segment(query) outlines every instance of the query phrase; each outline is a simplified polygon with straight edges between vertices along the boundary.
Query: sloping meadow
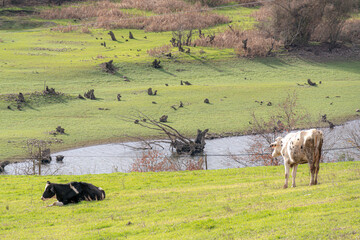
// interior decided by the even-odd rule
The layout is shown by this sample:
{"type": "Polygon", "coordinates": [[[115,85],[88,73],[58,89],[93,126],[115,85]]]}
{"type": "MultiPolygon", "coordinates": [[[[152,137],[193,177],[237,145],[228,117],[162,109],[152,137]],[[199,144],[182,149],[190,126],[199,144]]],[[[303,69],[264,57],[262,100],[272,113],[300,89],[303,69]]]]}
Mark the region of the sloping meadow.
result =
{"type": "Polygon", "coordinates": [[[0,176],[0,239],[158,239],[335,239],[356,239],[360,237],[359,227],[360,223],[359,217],[360,205],[359,195],[360,179],[360,162],[343,162],[342,163],[320,164],[320,185],[308,187],[309,170],[307,165],[300,165],[297,173],[298,188],[282,189],[283,181],[283,166],[275,167],[262,167],[208,171],[153,173],[142,173],[69,176],[0,176]],[[47,180],[56,183],[67,183],[71,181],[82,181],[91,183],[104,189],[106,193],[106,199],[98,202],[83,202],[62,207],[45,208],[56,200],[40,201],[47,180]]]}

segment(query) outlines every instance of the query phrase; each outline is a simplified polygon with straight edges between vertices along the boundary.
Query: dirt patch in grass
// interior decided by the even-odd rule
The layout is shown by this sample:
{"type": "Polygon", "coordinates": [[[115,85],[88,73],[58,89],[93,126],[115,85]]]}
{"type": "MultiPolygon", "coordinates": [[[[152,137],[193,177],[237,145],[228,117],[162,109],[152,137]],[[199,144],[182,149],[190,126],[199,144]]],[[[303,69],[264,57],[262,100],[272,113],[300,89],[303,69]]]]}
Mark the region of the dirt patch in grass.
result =
{"type": "Polygon", "coordinates": [[[320,44],[318,45],[313,45],[300,48],[296,48],[289,50],[287,54],[291,56],[296,56],[308,60],[319,62],[335,61],[352,60],[360,60],[360,46],[354,46],[350,47],[345,45],[340,45],[331,51],[330,52],[328,44],[320,44]]]}

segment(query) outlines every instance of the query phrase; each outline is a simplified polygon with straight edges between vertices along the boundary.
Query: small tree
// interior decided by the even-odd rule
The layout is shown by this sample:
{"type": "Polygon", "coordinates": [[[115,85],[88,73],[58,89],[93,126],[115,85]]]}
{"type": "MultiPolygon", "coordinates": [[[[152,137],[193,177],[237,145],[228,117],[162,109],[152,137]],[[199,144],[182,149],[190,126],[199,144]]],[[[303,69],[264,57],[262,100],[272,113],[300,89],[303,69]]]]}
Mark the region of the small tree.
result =
{"type": "Polygon", "coordinates": [[[340,30],[343,25],[345,20],[351,16],[349,15],[357,9],[357,0],[275,0],[264,6],[270,9],[270,17],[262,19],[260,26],[268,31],[279,40],[283,42],[285,47],[306,45],[312,39],[330,43],[330,49],[334,47],[339,37],[340,30]]]}
{"type": "Polygon", "coordinates": [[[49,148],[48,148],[51,144],[51,142],[49,141],[34,139],[31,139],[27,140],[27,149],[29,157],[32,162],[33,169],[32,170],[32,174],[35,175],[36,173],[36,165],[38,168],[38,174],[41,175],[41,168],[42,160],[49,157],[50,153],[49,148]]]}
{"type": "Polygon", "coordinates": [[[262,165],[266,166],[273,165],[278,165],[281,163],[279,159],[273,159],[271,154],[272,150],[269,145],[281,134],[290,132],[292,130],[302,122],[308,120],[308,114],[300,112],[297,107],[298,97],[295,91],[287,96],[284,101],[280,102],[276,111],[268,119],[260,118],[254,113],[251,114],[252,118],[251,132],[256,134],[250,141],[248,150],[246,150],[247,156],[235,157],[237,156],[232,156],[233,160],[244,165],[262,165]]]}

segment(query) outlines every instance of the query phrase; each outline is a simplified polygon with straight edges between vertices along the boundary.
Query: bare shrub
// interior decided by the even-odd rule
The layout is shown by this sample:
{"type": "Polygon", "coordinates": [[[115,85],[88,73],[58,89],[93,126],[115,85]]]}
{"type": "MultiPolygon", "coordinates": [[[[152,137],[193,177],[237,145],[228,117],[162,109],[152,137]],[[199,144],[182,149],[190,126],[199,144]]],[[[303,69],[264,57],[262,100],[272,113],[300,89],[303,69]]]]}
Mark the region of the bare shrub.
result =
{"type": "Polygon", "coordinates": [[[103,1],[98,1],[91,4],[81,4],[60,8],[55,8],[44,10],[39,13],[40,17],[47,19],[81,19],[97,17],[104,16],[112,16],[123,17],[128,15],[119,10],[119,4],[110,2],[110,1],[105,0],[103,1]]]}
{"type": "Polygon", "coordinates": [[[197,46],[205,46],[221,48],[234,48],[237,54],[241,56],[249,57],[264,56],[268,56],[273,50],[277,50],[281,46],[280,42],[276,40],[266,33],[258,30],[248,30],[244,31],[237,29],[231,28],[215,35],[210,35],[196,39],[194,42],[197,46]],[[246,44],[243,43],[246,42],[246,44]]]}
{"type": "Polygon", "coordinates": [[[56,31],[60,32],[65,33],[76,31],[78,30],[78,26],[74,26],[74,25],[69,24],[66,26],[58,26],[51,29],[52,31],[56,31]]]}
{"type": "Polygon", "coordinates": [[[360,19],[349,19],[345,21],[341,29],[339,36],[339,40],[346,42],[355,43],[360,43],[360,19]]]}
{"type": "Polygon", "coordinates": [[[360,158],[360,122],[354,125],[356,126],[348,127],[346,130],[344,136],[345,134],[344,141],[345,139],[345,143],[349,144],[354,148],[353,155],[355,155],[359,160],[360,158]]]}
{"type": "Polygon", "coordinates": [[[81,28],[81,32],[84,33],[90,34],[91,33],[90,29],[86,26],[81,28]]]}
{"type": "Polygon", "coordinates": [[[158,14],[169,13],[174,12],[194,10],[198,9],[199,5],[193,5],[184,1],[180,0],[154,0],[150,1],[138,0],[123,0],[120,5],[121,8],[134,8],[143,10],[147,11],[151,11],[158,14]]]}
{"type": "Polygon", "coordinates": [[[204,6],[214,7],[224,5],[230,3],[247,3],[256,2],[253,0],[187,0],[188,2],[195,3],[199,3],[204,6]]]}
{"type": "Polygon", "coordinates": [[[233,160],[244,165],[261,165],[265,166],[276,165],[280,165],[281,161],[276,158],[272,158],[270,144],[282,133],[287,133],[309,120],[308,113],[299,111],[297,105],[298,98],[296,92],[289,93],[285,100],[279,103],[277,108],[273,115],[266,119],[259,117],[252,113],[252,123],[250,131],[256,135],[250,139],[249,148],[245,151],[249,156],[232,157],[233,160]]]}
{"type": "Polygon", "coordinates": [[[322,42],[326,42],[330,44],[330,50],[335,47],[339,38],[341,30],[344,24],[346,19],[350,17],[350,13],[354,11],[355,4],[354,0],[326,0],[326,4],[324,6],[322,15],[322,19],[318,26],[314,29],[314,33],[312,35],[312,39],[322,42]]]}
{"type": "Polygon", "coordinates": [[[157,47],[147,50],[147,52],[150,56],[155,57],[159,57],[164,56],[164,55],[169,53],[170,52],[172,48],[171,44],[167,44],[162,46],[157,47]]]}
{"type": "Polygon", "coordinates": [[[219,24],[226,23],[231,20],[227,17],[222,15],[209,13],[193,12],[187,12],[185,13],[171,14],[165,15],[145,17],[126,18],[122,19],[108,16],[103,16],[98,18],[95,25],[98,27],[101,27],[109,29],[118,28],[128,28],[143,29],[146,31],[156,32],[167,31],[183,30],[190,29],[205,28],[219,24]]]}
{"type": "Polygon", "coordinates": [[[149,150],[142,153],[141,156],[137,157],[132,164],[130,171],[133,172],[151,172],[174,171],[179,171],[186,170],[191,171],[198,170],[202,170],[204,163],[203,158],[196,159],[194,158],[173,158],[165,156],[164,154],[157,150],[149,150]]]}
{"type": "Polygon", "coordinates": [[[263,19],[260,25],[260,28],[265,29],[278,39],[284,43],[285,47],[296,46],[302,46],[308,44],[309,40],[314,39],[324,42],[328,42],[334,45],[338,38],[340,30],[346,18],[348,18],[350,13],[356,10],[355,0],[321,0],[317,1],[309,0],[275,0],[267,4],[262,8],[268,8],[270,11],[269,17],[258,17],[263,19]]]}

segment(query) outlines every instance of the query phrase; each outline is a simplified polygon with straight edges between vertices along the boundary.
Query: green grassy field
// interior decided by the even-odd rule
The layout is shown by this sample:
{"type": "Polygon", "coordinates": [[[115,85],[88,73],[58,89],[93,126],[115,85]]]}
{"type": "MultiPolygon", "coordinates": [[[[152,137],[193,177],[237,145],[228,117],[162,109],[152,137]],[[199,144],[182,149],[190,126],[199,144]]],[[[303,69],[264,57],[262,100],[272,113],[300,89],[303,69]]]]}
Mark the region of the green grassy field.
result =
{"type": "Polygon", "coordinates": [[[187,172],[110,174],[98,175],[66,176],[0,176],[0,239],[7,239],[360,239],[360,202],[359,198],[360,180],[360,162],[342,162],[341,163],[321,164],[320,175],[320,185],[308,187],[309,174],[308,165],[300,165],[298,171],[296,188],[283,189],[283,166],[187,172]],[[56,183],[66,183],[72,181],[83,181],[92,183],[103,188],[107,195],[105,201],[95,202],[82,202],[76,205],[69,205],[62,207],[44,208],[56,200],[40,201],[47,180],[56,183]]]}
{"type": "MultiPolygon", "coordinates": [[[[347,60],[317,62],[303,58],[286,56],[261,59],[243,59],[236,56],[233,49],[216,49],[192,46],[190,54],[180,53],[174,47],[171,59],[161,58],[162,69],[153,69],[150,64],[155,58],[148,55],[147,50],[170,43],[171,32],[153,33],[136,30],[131,30],[136,39],[127,41],[129,30],[114,30],[118,42],[112,42],[107,30],[92,29],[90,34],[78,32],[62,33],[51,31],[49,27],[44,28],[0,30],[0,159],[18,160],[26,155],[25,147],[27,138],[48,139],[53,137],[47,134],[58,126],[62,126],[67,134],[56,137],[64,142],[51,147],[52,151],[93,144],[126,140],[128,136],[157,137],[155,133],[121,120],[121,116],[133,116],[140,111],[156,119],[165,114],[169,116],[169,124],[189,136],[195,135],[198,128],[203,129],[208,128],[214,133],[247,131],[252,112],[265,118],[273,113],[278,103],[284,100],[288,93],[297,92],[299,108],[310,113],[312,122],[317,122],[322,114],[327,114],[328,118],[336,123],[355,117],[360,99],[360,62],[347,60]],[[112,59],[119,70],[115,76],[102,71],[99,64],[112,59]],[[16,94],[20,92],[25,94],[26,103],[20,112],[18,109],[15,100],[9,101],[9,94],[16,94]],[[35,95],[44,90],[44,85],[54,88],[64,95],[53,97],[35,95]],[[90,89],[95,89],[96,101],[81,100],[76,97],[90,89]],[[297,86],[306,82],[309,78],[315,82],[323,81],[318,87],[297,86]],[[158,91],[158,96],[148,96],[146,90],[150,87],[158,91]],[[255,100],[274,103],[272,107],[257,104],[255,100]],[[186,106],[176,111],[170,107],[179,105],[181,100],[186,106]],[[179,81],[189,81],[192,86],[181,86],[179,81]],[[119,92],[123,97],[119,103],[115,97],[119,92]],[[204,104],[204,98],[210,99],[210,104],[204,104]],[[125,82],[123,76],[127,77],[131,82],[125,82]],[[103,111],[98,108],[106,108],[110,110],[103,111]],[[101,45],[105,40],[107,47],[101,45]]],[[[225,9],[217,11],[228,15],[248,28],[254,23],[250,15],[255,9],[239,8],[225,9]]],[[[225,24],[216,28],[226,28],[225,24]]],[[[216,31],[212,29],[203,31],[216,31]]]]}

